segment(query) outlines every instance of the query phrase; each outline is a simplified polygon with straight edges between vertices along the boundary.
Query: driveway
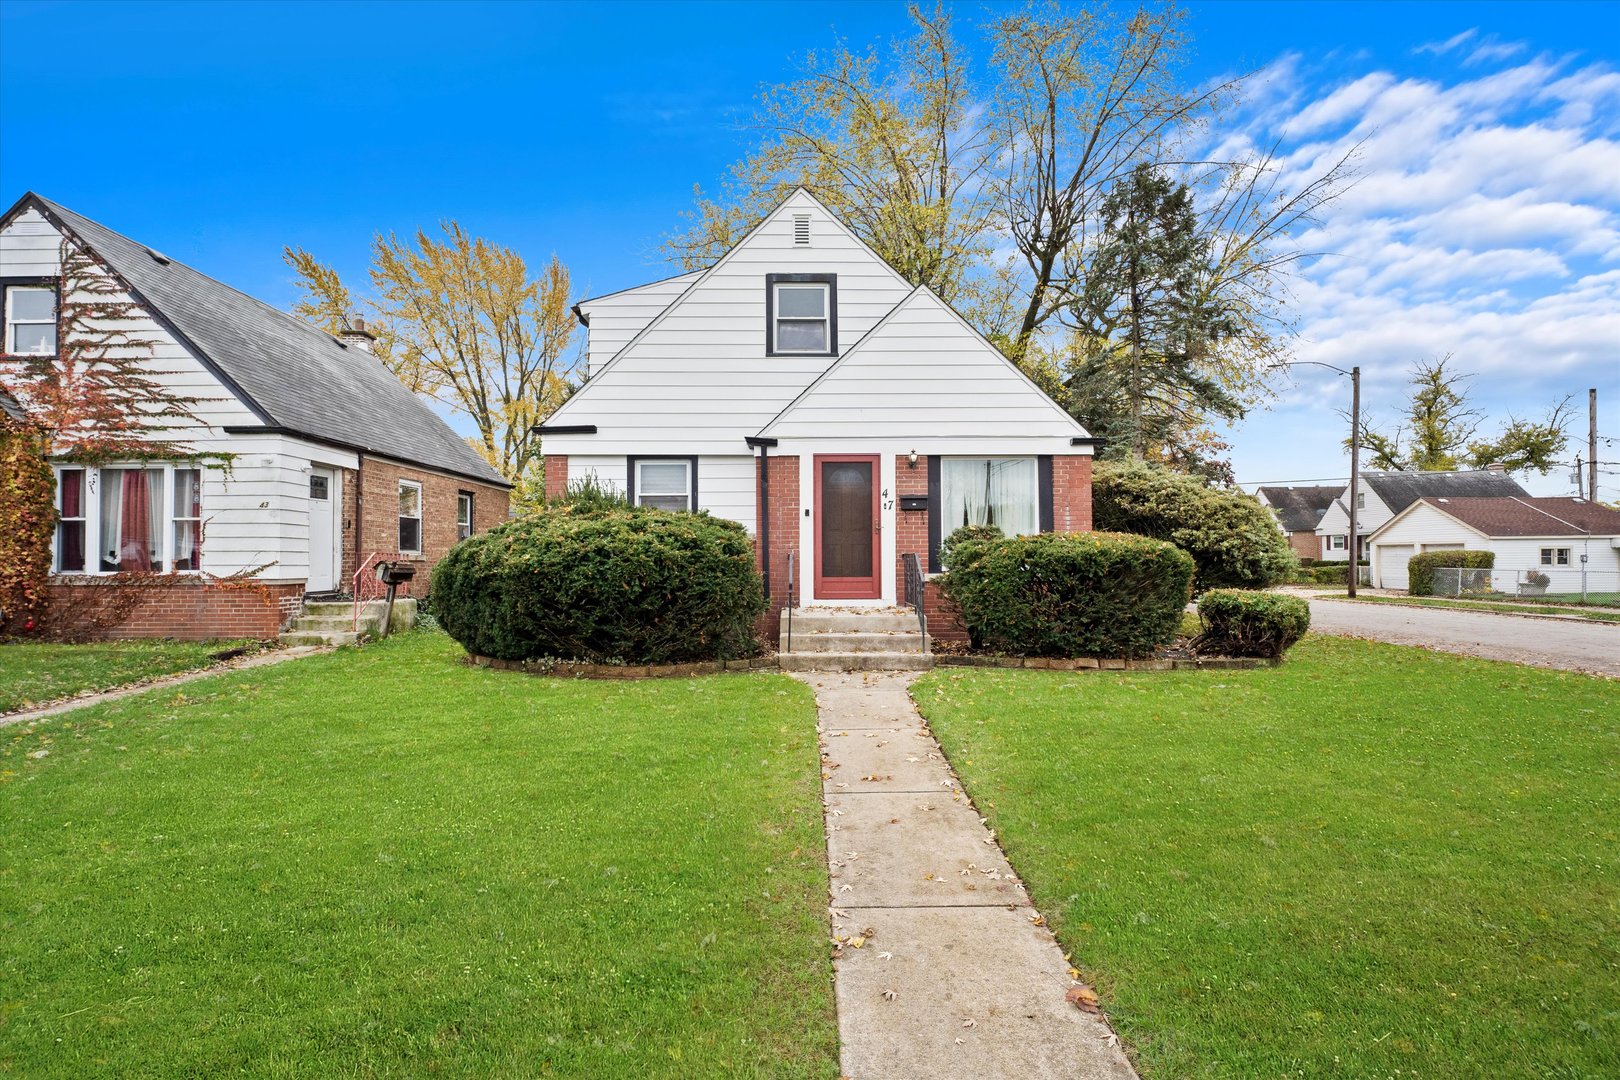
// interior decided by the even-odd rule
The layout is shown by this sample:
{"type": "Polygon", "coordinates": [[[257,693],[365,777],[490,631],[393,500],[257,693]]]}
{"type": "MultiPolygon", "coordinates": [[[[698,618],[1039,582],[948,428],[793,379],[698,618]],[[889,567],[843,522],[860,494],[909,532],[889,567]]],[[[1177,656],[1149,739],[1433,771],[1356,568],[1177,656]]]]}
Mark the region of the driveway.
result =
{"type": "Polygon", "coordinates": [[[1311,599],[1312,631],[1422,647],[1490,659],[1620,677],[1620,625],[1589,621],[1536,619],[1513,615],[1311,599]]]}

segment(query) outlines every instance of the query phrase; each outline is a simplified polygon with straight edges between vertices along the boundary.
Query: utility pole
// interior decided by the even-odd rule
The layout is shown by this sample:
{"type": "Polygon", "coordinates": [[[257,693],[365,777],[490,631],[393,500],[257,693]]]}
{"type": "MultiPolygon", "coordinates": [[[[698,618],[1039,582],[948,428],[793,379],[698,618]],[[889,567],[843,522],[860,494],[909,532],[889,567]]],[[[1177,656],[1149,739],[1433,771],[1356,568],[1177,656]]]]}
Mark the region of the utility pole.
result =
{"type": "Polygon", "coordinates": [[[1587,488],[1588,497],[1591,502],[1596,503],[1598,494],[1597,479],[1598,474],[1597,397],[1597,388],[1589,388],[1589,395],[1588,482],[1587,488]]]}
{"type": "Polygon", "coordinates": [[[1347,595],[1351,598],[1356,598],[1359,574],[1359,544],[1357,507],[1360,499],[1359,484],[1359,458],[1360,440],[1359,436],[1360,380],[1360,367],[1355,365],[1351,372],[1353,391],[1352,409],[1351,456],[1349,515],[1349,565],[1347,577],[1348,589],[1347,595]]]}

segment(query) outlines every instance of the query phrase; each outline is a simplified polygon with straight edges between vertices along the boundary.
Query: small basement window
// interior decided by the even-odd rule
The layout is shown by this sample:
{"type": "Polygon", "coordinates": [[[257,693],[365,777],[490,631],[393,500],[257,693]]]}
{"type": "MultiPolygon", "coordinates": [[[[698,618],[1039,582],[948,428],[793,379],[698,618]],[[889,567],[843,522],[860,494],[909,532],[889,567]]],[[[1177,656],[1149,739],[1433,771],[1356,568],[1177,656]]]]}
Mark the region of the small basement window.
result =
{"type": "Polygon", "coordinates": [[[837,322],[836,311],[836,276],[829,274],[775,274],[767,276],[767,355],[833,355],[836,351],[837,322]]]}
{"type": "Polygon", "coordinates": [[[399,549],[401,553],[420,554],[422,533],[422,488],[420,483],[408,480],[400,480],[398,484],[399,508],[398,528],[399,536],[399,549]]]}
{"type": "Polygon", "coordinates": [[[692,479],[692,462],[687,459],[644,459],[634,461],[635,504],[675,511],[695,510],[692,479]]]}
{"type": "Polygon", "coordinates": [[[4,351],[11,355],[53,355],[57,348],[56,288],[49,285],[13,285],[5,287],[4,306],[5,340],[4,351]]]}

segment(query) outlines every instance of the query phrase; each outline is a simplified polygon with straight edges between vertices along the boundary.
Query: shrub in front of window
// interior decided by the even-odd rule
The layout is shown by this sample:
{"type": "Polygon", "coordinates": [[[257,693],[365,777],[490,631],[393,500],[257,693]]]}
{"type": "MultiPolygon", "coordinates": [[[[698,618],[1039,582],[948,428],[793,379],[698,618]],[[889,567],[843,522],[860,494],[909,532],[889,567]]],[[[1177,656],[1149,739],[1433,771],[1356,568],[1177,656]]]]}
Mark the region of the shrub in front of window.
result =
{"type": "Polygon", "coordinates": [[[1191,554],[1197,566],[1195,589],[1200,592],[1213,588],[1263,588],[1286,581],[1298,562],[1268,509],[1249,495],[1210,488],[1198,478],[1139,462],[1096,464],[1093,491],[1093,516],[1096,529],[1140,534],[1171,542],[1191,554]]]}
{"type": "Polygon", "coordinates": [[[37,631],[46,603],[46,587],[51,566],[51,541],[57,518],[54,474],[45,457],[44,438],[40,433],[12,423],[0,412],[0,636],[37,631]]]}
{"type": "Polygon", "coordinates": [[[1238,590],[1212,590],[1199,597],[1198,610],[1202,631],[1194,643],[1197,651],[1230,656],[1278,658],[1301,639],[1310,627],[1309,604],[1302,598],[1273,593],[1238,590]]]}
{"type": "Polygon", "coordinates": [[[963,562],[983,549],[979,545],[1004,539],[1005,535],[999,527],[987,524],[962,526],[949,534],[941,544],[939,555],[940,565],[947,570],[953,569],[953,564],[963,562]]]}
{"type": "Polygon", "coordinates": [[[738,657],[755,652],[754,623],[767,610],[750,537],[740,525],[703,514],[624,507],[590,510],[565,505],[515,519],[457,544],[432,572],[433,609],[442,627],[471,653],[507,660],[551,659],[626,664],[677,663],[738,657]]]}
{"type": "Polygon", "coordinates": [[[624,494],[616,487],[599,479],[594,472],[571,480],[568,484],[564,494],[548,502],[547,506],[552,508],[569,507],[578,512],[593,512],[627,508],[629,504],[624,494]]]}
{"type": "Polygon", "coordinates": [[[1495,555],[1494,551],[1460,550],[1456,549],[1422,553],[1412,556],[1408,563],[1408,588],[1410,595],[1425,596],[1434,594],[1434,569],[1441,568],[1493,569],[1495,555]]]}
{"type": "Polygon", "coordinates": [[[955,565],[943,580],[946,595],[958,605],[971,639],[987,651],[1020,656],[1145,658],[1176,637],[1195,571],[1192,558],[1174,545],[1142,536],[1112,533],[1049,533],[957,545],[955,565]]]}

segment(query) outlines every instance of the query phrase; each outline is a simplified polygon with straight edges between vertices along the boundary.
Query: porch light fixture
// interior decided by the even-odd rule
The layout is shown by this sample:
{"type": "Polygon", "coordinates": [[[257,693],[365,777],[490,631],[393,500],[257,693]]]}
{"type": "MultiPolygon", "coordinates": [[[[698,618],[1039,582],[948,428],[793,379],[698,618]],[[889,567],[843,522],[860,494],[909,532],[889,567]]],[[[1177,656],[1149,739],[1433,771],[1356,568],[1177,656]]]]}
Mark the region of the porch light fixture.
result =
{"type": "Polygon", "coordinates": [[[914,449],[908,453],[908,467],[912,469],[916,468],[918,461],[918,454],[914,449]]]}

